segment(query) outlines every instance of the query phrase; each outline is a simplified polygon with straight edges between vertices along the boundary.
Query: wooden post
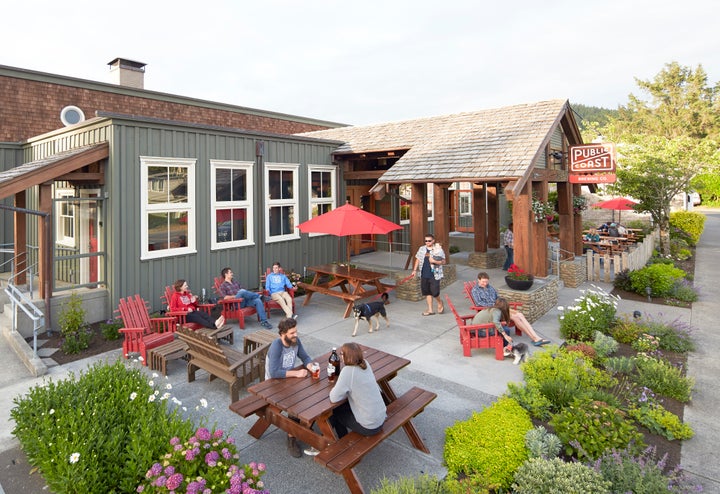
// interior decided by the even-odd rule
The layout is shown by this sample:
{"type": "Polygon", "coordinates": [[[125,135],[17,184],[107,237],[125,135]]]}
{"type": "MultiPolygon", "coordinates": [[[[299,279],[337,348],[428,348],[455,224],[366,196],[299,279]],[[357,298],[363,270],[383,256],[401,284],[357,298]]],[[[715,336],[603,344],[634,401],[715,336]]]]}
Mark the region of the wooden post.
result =
{"type": "Polygon", "coordinates": [[[576,237],[574,223],[574,216],[572,204],[572,188],[570,183],[564,182],[557,183],[559,223],[560,229],[559,236],[561,253],[559,259],[563,259],[562,251],[575,253],[575,239],[576,237]]]}
{"type": "Polygon", "coordinates": [[[519,266],[526,271],[531,272],[533,245],[530,240],[533,233],[533,223],[531,211],[531,199],[530,184],[526,184],[521,191],[515,191],[513,203],[514,262],[519,266]]]}
{"type": "Polygon", "coordinates": [[[424,245],[424,236],[427,232],[428,227],[427,218],[427,196],[426,192],[427,188],[425,183],[411,183],[411,190],[410,217],[410,240],[409,255],[405,270],[411,264],[416,250],[422,245],[424,245]]]}
{"type": "MultiPolygon", "coordinates": [[[[548,250],[548,240],[547,221],[536,222],[538,223],[533,222],[532,235],[530,241],[532,245],[531,262],[528,268],[524,268],[535,276],[543,277],[547,275],[548,269],[548,260],[547,256],[548,250]]],[[[546,181],[532,183],[532,191],[539,200],[547,201],[548,194],[546,181]]]]}
{"type": "Polygon", "coordinates": [[[447,255],[449,256],[449,207],[448,190],[449,184],[434,184],[433,188],[434,206],[434,235],[437,242],[441,244],[447,255]]]}
{"type": "MultiPolygon", "coordinates": [[[[27,231],[26,220],[27,216],[24,212],[14,211],[14,238],[15,242],[14,251],[14,271],[12,275],[18,274],[14,279],[14,285],[24,285],[27,281],[27,275],[26,271],[28,258],[27,247],[27,231]]],[[[15,194],[14,199],[14,203],[15,207],[25,209],[26,207],[26,191],[24,190],[15,194]]]]}
{"type": "Polygon", "coordinates": [[[486,189],[485,184],[473,184],[473,193],[472,216],[474,236],[474,252],[487,252],[486,217],[486,189]]]}
{"type": "Polygon", "coordinates": [[[487,246],[490,248],[498,248],[501,246],[500,237],[500,212],[498,192],[498,184],[494,184],[492,185],[486,186],[487,192],[487,246]]]}
{"type": "MultiPolygon", "coordinates": [[[[52,292],[52,274],[53,270],[52,261],[53,257],[52,232],[52,183],[44,183],[39,186],[39,210],[49,215],[39,219],[38,223],[39,233],[39,282],[41,297],[48,302],[52,292]]],[[[49,322],[49,313],[46,316],[49,322]]]]}

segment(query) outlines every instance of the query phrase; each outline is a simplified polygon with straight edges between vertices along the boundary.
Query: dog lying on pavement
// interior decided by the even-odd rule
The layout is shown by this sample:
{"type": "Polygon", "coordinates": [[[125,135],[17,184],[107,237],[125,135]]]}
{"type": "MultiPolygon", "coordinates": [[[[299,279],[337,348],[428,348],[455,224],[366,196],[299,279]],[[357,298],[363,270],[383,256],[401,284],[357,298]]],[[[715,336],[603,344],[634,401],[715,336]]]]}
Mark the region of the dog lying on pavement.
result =
{"type": "Polygon", "coordinates": [[[387,317],[385,306],[388,302],[388,293],[382,293],[380,301],[359,304],[355,304],[353,308],[353,313],[355,320],[354,328],[352,336],[356,336],[359,322],[362,318],[367,321],[369,328],[369,333],[373,333],[373,327],[371,318],[375,317],[376,326],[374,330],[379,330],[380,322],[380,315],[384,318],[386,323],[386,327],[389,327],[389,321],[387,317]]]}

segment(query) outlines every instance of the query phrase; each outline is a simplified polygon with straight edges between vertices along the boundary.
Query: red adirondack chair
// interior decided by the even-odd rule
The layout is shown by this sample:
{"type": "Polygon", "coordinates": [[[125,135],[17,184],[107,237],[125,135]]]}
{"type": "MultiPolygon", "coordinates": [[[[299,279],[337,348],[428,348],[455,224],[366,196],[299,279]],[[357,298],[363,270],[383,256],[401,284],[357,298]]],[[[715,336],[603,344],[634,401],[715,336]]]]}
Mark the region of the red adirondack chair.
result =
{"type": "Polygon", "coordinates": [[[150,318],[147,302],[139,295],[135,295],[120,300],[118,310],[125,326],[118,331],[124,335],[123,348],[123,354],[126,359],[129,353],[139,353],[142,360],[143,365],[147,365],[147,350],[151,349],[170,342],[174,340],[174,333],[176,326],[176,318],[170,317],[150,318]]]}
{"type": "MultiPolygon", "coordinates": [[[[164,293],[161,297],[165,302],[166,310],[165,316],[170,317],[174,317],[177,323],[194,331],[204,327],[197,323],[187,322],[187,312],[183,311],[170,311],[170,302],[173,292],[175,291],[173,286],[166,286],[164,293]]],[[[215,304],[199,304],[198,308],[208,313],[210,313],[215,304]]]]}
{"type": "MultiPolygon", "coordinates": [[[[277,301],[272,300],[268,300],[264,302],[266,314],[270,317],[271,310],[278,310],[283,311],[280,305],[277,301]]],[[[267,297],[271,297],[269,291],[265,289],[266,278],[268,274],[272,273],[272,268],[267,268],[265,274],[261,276],[260,284],[263,289],[262,294],[267,297]]],[[[290,289],[286,287],[285,289],[290,295],[292,299],[292,310],[295,314],[295,293],[296,289],[294,287],[290,289]]],[[[281,267],[279,272],[284,273],[284,271],[281,267]]]]}
{"type": "MultiPolygon", "coordinates": [[[[485,306],[476,306],[473,299],[471,291],[475,282],[469,281],[464,281],[463,285],[465,297],[469,300],[471,310],[479,311],[489,308],[485,306]]],[[[509,307],[515,310],[519,310],[518,308],[522,306],[522,303],[518,302],[508,302],[509,307]]],[[[514,327],[516,335],[521,335],[522,333],[515,325],[514,321],[508,321],[507,324],[510,327],[514,327]]]]}
{"type": "Polygon", "coordinates": [[[495,349],[495,356],[496,360],[504,360],[504,355],[503,349],[504,345],[504,340],[497,332],[493,323],[474,325],[471,322],[476,313],[465,315],[459,315],[455,307],[447,295],[445,297],[448,306],[455,317],[459,332],[460,340],[463,350],[463,356],[470,357],[472,348],[482,348],[495,349]]]}
{"type": "Polygon", "coordinates": [[[226,321],[233,319],[237,319],[240,328],[245,330],[245,317],[257,314],[256,308],[250,306],[242,307],[241,306],[242,299],[232,298],[234,299],[223,299],[220,290],[220,286],[224,281],[222,277],[214,277],[214,291],[219,298],[218,302],[221,303],[223,308],[222,313],[226,321]]]}

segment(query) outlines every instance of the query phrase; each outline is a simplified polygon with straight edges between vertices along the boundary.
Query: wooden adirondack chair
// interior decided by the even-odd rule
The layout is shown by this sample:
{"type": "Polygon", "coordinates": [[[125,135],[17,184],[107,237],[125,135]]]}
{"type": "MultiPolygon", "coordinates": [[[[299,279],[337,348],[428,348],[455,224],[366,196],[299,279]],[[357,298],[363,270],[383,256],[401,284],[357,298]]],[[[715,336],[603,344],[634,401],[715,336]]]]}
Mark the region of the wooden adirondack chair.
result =
{"type": "Polygon", "coordinates": [[[257,314],[256,308],[250,306],[242,307],[241,306],[242,299],[223,299],[220,290],[220,286],[224,281],[222,277],[214,277],[214,290],[219,299],[217,303],[221,303],[223,308],[222,313],[226,321],[233,319],[237,319],[240,328],[245,330],[245,317],[257,314]]]}
{"type": "MultiPolygon", "coordinates": [[[[277,301],[272,300],[268,300],[264,302],[265,312],[270,318],[271,310],[279,310],[284,313],[280,305],[277,301]]],[[[263,289],[262,294],[267,297],[271,297],[269,291],[265,289],[266,278],[268,274],[272,273],[272,268],[267,268],[265,274],[261,276],[260,282],[263,289]]],[[[295,314],[295,293],[296,289],[294,287],[289,290],[286,286],[286,290],[290,295],[292,299],[292,310],[295,314]]],[[[280,272],[284,274],[284,270],[280,267],[280,272]]]]}
{"type": "MultiPolygon", "coordinates": [[[[164,292],[165,294],[160,297],[165,301],[166,311],[165,315],[168,317],[174,317],[177,323],[192,330],[197,330],[203,327],[203,326],[197,323],[187,322],[187,312],[183,311],[170,311],[170,301],[174,290],[174,286],[166,286],[164,292]]],[[[208,313],[214,308],[214,304],[199,304],[198,308],[208,313]]]]}
{"type": "Polygon", "coordinates": [[[139,353],[143,364],[147,366],[148,350],[173,341],[176,324],[176,319],[172,317],[150,318],[148,303],[139,295],[135,295],[120,300],[118,310],[125,326],[118,331],[124,335],[123,348],[123,354],[126,359],[129,353],[139,353]]]}
{"type": "Polygon", "coordinates": [[[497,332],[493,323],[474,325],[471,322],[476,313],[465,315],[459,315],[454,305],[446,294],[445,298],[448,306],[455,317],[459,332],[460,340],[463,350],[463,355],[467,357],[471,357],[471,350],[475,348],[482,348],[495,349],[495,356],[496,360],[504,360],[504,354],[503,350],[504,344],[504,340],[497,332]]]}
{"type": "MultiPolygon", "coordinates": [[[[463,285],[465,296],[469,299],[470,305],[471,310],[479,311],[489,308],[484,306],[476,306],[471,293],[474,282],[470,281],[465,281],[463,285]]],[[[507,302],[510,308],[517,311],[523,304],[518,302],[507,302]]],[[[522,333],[515,325],[515,323],[511,320],[507,322],[507,326],[515,328],[515,335],[521,335],[522,333]]]]}

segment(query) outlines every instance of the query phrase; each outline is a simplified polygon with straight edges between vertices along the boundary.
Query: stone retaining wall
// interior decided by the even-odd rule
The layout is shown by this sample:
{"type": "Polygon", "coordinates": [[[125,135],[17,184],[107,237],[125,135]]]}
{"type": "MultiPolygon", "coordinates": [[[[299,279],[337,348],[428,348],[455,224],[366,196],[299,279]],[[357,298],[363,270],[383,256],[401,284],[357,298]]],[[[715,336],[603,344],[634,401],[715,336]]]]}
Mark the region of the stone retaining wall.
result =
{"type": "Polygon", "coordinates": [[[578,256],[573,260],[565,261],[561,261],[560,266],[560,278],[563,282],[565,286],[575,288],[579,286],[587,280],[587,259],[583,256],[578,256]]]}
{"type": "Polygon", "coordinates": [[[503,265],[506,258],[506,253],[504,248],[502,249],[489,249],[488,252],[471,252],[468,257],[468,266],[485,269],[501,268],[503,265]]]}
{"type": "Polygon", "coordinates": [[[533,323],[554,307],[556,307],[559,299],[560,280],[556,277],[548,277],[546,278],[536,278],[532,287],[526,291],[513,290],[505,285],[496,286],[499,296],[505,298],[509,301],[522,303],[523,305],[519,309],[525,316],[530,323],[533,323]]]}
{"type": "MultiPolygon", "coordinates": [[[[418,301],[424,298],[421,294],[420,285],[420,279],[419,272],[416,277],[408,280],[402,284],[398,284],[412,272],[405,270],[393,272],[391,275],[397,287],[395,290],[396,295],[399,299],[411,301],[418,301]]],[[[441,282],[441,291],[448,286],[457,280],[457,267],[453,264],[447,264],[442,267],[444,276],[441,282]]]]}

